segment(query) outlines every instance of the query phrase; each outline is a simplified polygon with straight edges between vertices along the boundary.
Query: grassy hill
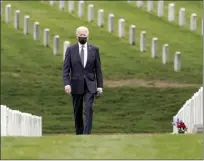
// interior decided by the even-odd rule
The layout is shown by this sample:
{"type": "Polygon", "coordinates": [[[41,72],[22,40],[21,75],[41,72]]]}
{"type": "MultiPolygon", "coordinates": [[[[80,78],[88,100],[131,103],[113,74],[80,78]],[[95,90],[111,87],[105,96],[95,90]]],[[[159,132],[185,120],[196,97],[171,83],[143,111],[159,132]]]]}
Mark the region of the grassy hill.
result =
{"type": "MultiPolygon", "coordinates": [[[[158,39],[159,60],[158,65],[161,65],[160,69],[153,67],[155,69],[160,72],[164,67],[164,70],[161,75],[163,75],[165,79],[172,79],[171,77],[177,77],[173,79],[177,81],[178,77],[180,82],[186,81],[191,83],[191,79],[188,79],[187,73],[191,71],[197,79],[192,81],[197,83],[201,82],[202,58],[202,38],[200,34],[201,29],[199,20],[198,22],[198,28],[199,32],[192,32],[185,28],[180,27],[174,23],[170,23],[164,18],[158,18],[155,14],[147,12],[145,7],[141,9],[138,9],[133,1],[131,5],[126,2],[120,1],[122,2],[117,2],[116,6],[114,1],[110,2],[106,1],[95,2],[97,1],[92,1],[88,4],[95,4],[96,11],[101,8],[105,10],[105,16],[107,19],[109,13],[114,13],[116,18],[115,17],[116,29],[117,29],[118,18],[124,18],[126,21],[126,33],[128,33],[130,24],[136,25],[136,33],[138,48],[139,46],[139,35],[141,31],[145,30],[147,33],[147,44],[148,50],[146,54],[150,60],[151,40],[153,37],[157,37],[158,39]],[[182,56],[182,73],[178,74],[172,73],[171,74],[173,58],[175,51],[180,51],[182,56]],[[170,58],[170,67],[171,68],[167,69],[169,66],[162,66],[161,63],[162,45],[166,43],[169,44],[170,58]],[[167,77],[164,72],[168,70],[169,75],[167,77]],[[178,75],[182,74],[183,78],[178,75]]],[[[193,2],[200,5],[200,11],[202,8],[202,3],[198,2],[193,2]]],[[[202,17],[202,13],[198,11],[198,17],[202,17]]],[[[198,9],[193,4],[192,6],[196,12],[198,9]]],[[[157,74],[152,68],[151,73],[157,74]]],[[[183,2],[183,6],[185,7],[185,2],[183,2]]],[[[128,34],[126,34],[126,39],[128,38],[128,34]]],[[[163,12],[167,13],[167,9],[163,12]]],[[[151,66],[150,61],[148,66],[151,66]]],[[[188,8],[191,7],[187,4],[188,8]]],[[[163,2],[166,4],[169,2],[163,2]]],[[[177,4],[177,1],[174,3],[177,4]]],[[[117,35],[117,32],[114,33],[117,35]]],[[[128,42],[127,40],[124,41],[128,42]]]]}
{"type": "MultiPolygon", "coordinates": [[[[75,28],[81,25],[85,25],[89,27],[90,31],[90,42],[99,46],[100,48],[105,78],[114,79],[140,78],[148,80],[165,80],[174,81],[182,83],[196,83],[200,84],[201,80],[202,58],[202,41],[201,36],[196,35],[189,31],[180,31],[178,27],[169,23],[167,23],[156,17],[136,9],[124,2],[117,2],[117,8],[114,2],[105,2],[101,1],[96,3],[101,7],[96,6],[96,8],[104,8],[105,12],[105,26],[107,26],[107,16],[109,12],[113,12],[116,16],[115,27],[117,27],[117,19],[121,16],[127,20],[127,29],[131,23],[137,25],[137,29],[136,36],[139,43],[139,31],[143,30],[147,30],[147,43],[148,51],[145,53],[139,53],[138,42],[136,46],[132,46],[128,44],[127,37],[124,39],[119,39],[116,32],[112,34],[108,33],[106,27],[99,29],[96,24],[96,22],[88,23],[86,15],[83,19],[79,19],[76,14],[77,13],[70,14],[66,11],[59,11],[57,5],[51,7],[48,3],[32,2],[33,1],[23,2],[14,1],[8,3],[12,4],[13,10],[17,9],[21,10],[22,15],[27,14],[31,16],[32,21],[40,21],[41,31],[45,28],[50,28],[52,35],[59,34],[61,39],[61,43],[65,40],[70,40],[72,44],[76,42],[75,33],[75,28]],[[159,38],[159,49],[161,52],[161,45],[168,42],[170,53],[170,63],[164,66],[161,62],[161,56],[157,59],[152,59],[150,56],[150,49],[151,39],[154,35],[159,38]],[[182,57],[182,72],[176,74],[173,70],[173,60],[174,52],[178,50],[181,51],[182,57]]],[[[85,13],[87,13],[87,2],[85,2],[85,13]]],[[[3,4],[7,4],[6,0],[3,4]]],[[[162,55],[160,51],[158,55],[162,55]]],[[[22,19],[23,24],[23,15],[22,19]]]]}
{"type": "MultiPolygon", "coordinates": [[[[174,3],[175,7],[175,21],[170,23],[176,26],[178,26],[178,22],[179,12],[180,8],[185,8],[185,16],[186,24],[182,27],[180,28],[182,32],[183,31],[185,30],[189,31],[190,23],[190,17],[192,13],[196,13],[197,15],[197,30],[193,33],[200,35],[201,33],[201,26],[202,14],[202,10],[203,6],[202,1],[164,1],[164,16],[159,18],[163,20],[162,21],[168,22],[168,6],[170,3],[174,3]]],[[[136,2],[134,1],[128,4],[135,8],[135,10],[146,11],[147,11],[147,2],[144,3],[143,7],[139,9],[137,8],[136,7],[136,2]]],[[[153,12],[147,14],[149,14],[153,16],[157,17],[157,2],[159,1],[153,1],[153,12]]]]}
{"type": "MultiPolygon", "coordinates": [[[[36,21],[40,22],[41,36],[44,28],[50,28],[52,36],[56,34],[60,34],[61,50],[62,54],[62,44],[65,39],[75,43],[75,28],[81,25],[86,25],[90,30],[90,41],[100,47],[103,68],[105,80],[104,96],[100,99],[96,100],[94,108],[95,113],[94,118],[93,132],[102,133],[108,133],[113,132],[117,133],[150,132],[168,132],[172,130],[171,122],[172,117],[186,100],[198,89],[201,82],[202,54],[201,41],[201,37],[189,31],[185,31],[181,32],[177,26],[165,22],[153,16],[137,10],[131,10],[132,6],[121,3],[117,3],[117,10],[110,1],[110,6],[97,2],[100,7],[105,9],[107,16],[108,10],[112,11],[119,16],[123,15],[129,24],[134,23],[137,18],[139,23],[135,23],[138,29],[136,34],[139,39],[139,30],[146,30],[149,44],[152,36],[158,36],[160,47],[164,43],[169,43],[171,54],[171,59],[175,50],[180,50],[182,54],[182,71],[177,73],[173,72],[173,59],[165,67],[161,62],[161,57],[154,59],[150,58],[149,50],[145,53],[140,53],[138,49],[138,45],[132,46],[128,44],[127,37],[123,39],[119,39],[115,33],[111,34],[107,32],[107,28],[98,29],[95,22],[90,24],[85,20],[77,18],[76,14],[70,14],[65,11],[58,11],[57,6],[51,7],[47,3],[33,2],[23,2],[11,1],[12,11],[18,8],[21,12],[21,27],[22,29],[23,16],[27,14],[31,16],[32,22],[36,21]],[[143,15],[143,20],[138,18],[143,15]],[[145,19],[148,17],[152,19],[145,19]]],[[[34,41],[31,36],[24,36],[21,30],[17,31],[13,29],[13,24],[6,25],[1,21],[2,30],[1,63],[1,104],[5,104],[12,108],[31,113],[43,116],[43,133],[61,133],[74,132],[73,111],[70,96],[65,95],[63,88],[61,76],[62,68],[62,55],[54,57],[51,48],[44,48],[41,41],[34,41]]],[[[8,4],[4,0],[3,5],[8,4]]]]}

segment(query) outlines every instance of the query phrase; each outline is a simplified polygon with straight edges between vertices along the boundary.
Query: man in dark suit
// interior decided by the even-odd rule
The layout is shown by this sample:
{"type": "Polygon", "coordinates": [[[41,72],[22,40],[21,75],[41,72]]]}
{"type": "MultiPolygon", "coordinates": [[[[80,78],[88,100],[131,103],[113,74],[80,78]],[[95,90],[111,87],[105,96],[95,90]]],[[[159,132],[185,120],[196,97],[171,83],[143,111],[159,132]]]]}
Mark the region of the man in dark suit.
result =
{"type": "Polygon", "coordinates": [[[97,94],[99,97],[103,91],[103,79],[99,52],[99,48],[88,43],[87,42],[87,38],[89,34],[88,28],[82,26],[76,29],[76,36],[78,41],[77,43],[67,48],[64,62],[63,71],[63,79],[65,88],[65,92],[72,95],[72,101],[74,109],[75,127],[77,135],[86,134],[90,134],[92,128],[93,110],[92,106],[94,101],[94,96],[97,94]],[[83,98],[85,101],[85,106],[84,110],[85,118],[85,123],[83,120],[83,98]]]}

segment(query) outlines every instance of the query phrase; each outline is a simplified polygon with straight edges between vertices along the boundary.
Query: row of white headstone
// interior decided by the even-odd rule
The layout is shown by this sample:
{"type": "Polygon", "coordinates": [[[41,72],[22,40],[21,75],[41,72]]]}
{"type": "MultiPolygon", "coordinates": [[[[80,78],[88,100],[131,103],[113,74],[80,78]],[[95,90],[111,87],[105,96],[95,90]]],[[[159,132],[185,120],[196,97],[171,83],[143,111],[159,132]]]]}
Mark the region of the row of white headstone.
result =
{"type": "MultiPolygon", "coordinates": [[[[185,26],[186,24],[186,16],[185,12],[186,12],[185,8],[181,8],[179,9],[178,18],[178,22],[179,26],[185,26]]],[[[168,6],[168,21],[170,22],[174,22],[175,20],[175,3],[169,3],[168,6]]],[[[189,28],[192,32],[193,31],[197,30],[197,15],[196,13],[192,13],[190,17],[190,23],[189,28]]],[[[158,0],[157,3],[157,16],[160,17],[164,16],[164,0],[158,0]]],[[[147,12],[152,12],[153,10],[153,5],[154,1],[148,1],[146,2],[147,12]]],[[[144,0],[139,0],[141,1],[136,1],[136,5],[139,9],[140,8],[144,6],[144,0]]],[[[202,18],[201,27],[201,35],[203,35],[203,20],[202,18]]],[[[128,3],[132,2],[130,1],[132,0],[128,0],[128,3]]],[[[134,0],[133,2],[135,2],[134,0]]]]}
{"type": "Polygon", "coordinates": [[[42,117],[33,115],[28,113],[24,113],[17,110],[13,110],[4,105],[1,105],[1,136],[42,136],[42,117]]]}
{"type": "MultiPolygon", "coordinates": [[[[151,50],[151,56],[152,58],[156,58],[158,53],[158,38],[154,37],[153,39],[152,37],[151,50]]],[[[118,21],[118,35],[120,38],[125,37],[125,19],[121,18],[118,21]]],[[[176,53],[175,51],[174,62],[174,71],[180,71],[181,67],[181,55],[179,51],[177,51],[176,53]]],[[[140,52],[144,52],[147,50],[146,47],[146,31],[141,31],[140,34],[140,52]]],[[[130,25],[129,30],[129,42],[131,45],[135,45],[136,41],[135,38],[136,26],[134,25],[130,25]]],[[[168,56],[169,52],[168,48],[168,44],[164,44],[163,46],[162,53],[162,63],[164,64],[168,63],[168,56]]],[[[108,16],[108,32],[114,32],[114,14],[110,13],[108,16]]],[[[89,4],[88,6],[88,10],[87,17],[88,21],[90,22],[94,21],[94,6],[93,4],[89,4]]],[[[104,25],[104,11],[103,9],[99,9],[98,12],[98,22],[97,20],[98,27],[103,27],[104,25]]],[[[78,17],[80,17],[80,18],[84,16],[84,1],[78,1],[78,17]]],[[[73,1],[68,1],[68,12],[70,12],[71,13],[75,11],[75,2],[73,1]]],[[[65,1],[61,0],[59,2],[58,0],[59,10],[66,9],[66,5],[65,1]]],[[[52,6],[58,1],[49,1],[50,5],[52,6]]]]}
{"type": "MultiPolygon", "coordinates": [[[[179,109],[178,113],[174,116],[173,117],[173,122],[176,123],[177,121],[177,119],[184,121],[184,122],[187,126],[188,130],[188,133],[197,133],[200,126],[203,130],[203,114],[204,116],[203,109],[203,87],[201,87],[191,98],[187,100],[183,106],[179,109]]],[[[176,133],[177,133],[177,129],[176,126],[173,126],[173,132],[176,133]]],[[[201,131],[202,133],[204,132],[202,131],[201,131]]]]}
{"type": "MultiPolygon", "coordinates": [[[[53,39],[53,55],[59,55],[60,47],[60,37],[59,35],[55,35],[53,39]]],[[[34,22],[33,25],[33,38],[35,41],[40,40],[40,23],[38,22],[34,22]]],[[[24,35],[26,35],[30,34],[30,17],[29,15],[25,15],[24,18],[24,22],[23,31],[24,35]]],[[[7,24],[11,22],[12,21],[11,12],[11,4],[7,4],[5,7],[5,23],[7,24]]],[[[45,28],[43,32],[43,45],[46,47],[50,46],[49,45],[50,34],[50,30],[49,28],[45,28]]],[[[20,29],[20,10],[15,10],[14,15],[14,28],[16,29],[20,29]]],[[[69,41],[65,41],[64,44],[64,51],[63,58],[64,60],[64,55],[66,50],[69,45],[70,47],[70,43],[69,41]]]]}

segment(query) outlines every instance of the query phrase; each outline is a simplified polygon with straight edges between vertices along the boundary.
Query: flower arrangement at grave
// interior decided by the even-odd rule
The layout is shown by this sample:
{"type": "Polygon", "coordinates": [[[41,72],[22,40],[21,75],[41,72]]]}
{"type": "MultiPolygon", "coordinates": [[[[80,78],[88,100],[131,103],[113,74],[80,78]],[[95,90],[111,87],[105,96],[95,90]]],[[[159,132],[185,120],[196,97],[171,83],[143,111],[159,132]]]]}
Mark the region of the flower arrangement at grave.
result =
{"type": "Polygon", "coordinates": [[[174,123],[172,123],[174,127],[175,125],[177,129],[179,134],[185,134],[183,133],[187,132],[187,127],[185,123],[184,122],[184,121],[177,119],[178,120],[174,123]]]}

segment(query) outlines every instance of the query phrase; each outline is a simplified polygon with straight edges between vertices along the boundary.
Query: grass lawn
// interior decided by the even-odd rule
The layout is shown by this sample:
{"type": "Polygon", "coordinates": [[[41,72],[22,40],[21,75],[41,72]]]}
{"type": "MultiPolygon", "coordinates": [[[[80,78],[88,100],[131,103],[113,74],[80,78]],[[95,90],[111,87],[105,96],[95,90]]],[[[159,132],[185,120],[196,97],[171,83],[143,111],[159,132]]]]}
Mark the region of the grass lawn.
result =
{"type": "Polygon", "coordinates": [[[44,136],[40,138],[24,138],[14,137],[2,138],[1,148],[2,159],[184,159],[182,160],[191,159],[202,159],[202,135],[180,135],[162,134],[144,135],[140,135],[102,135],[80,136],[68,135],[48,136],[44,136]]]}
{"type": "MultiPolygon", "coordinates": [[[[12,6],[12,16],[17,8],[21,11],[21,30],[15,30],[12,24],[5,24],[1,20],[1,104],[6,104],[9,108],[43,116],[43,130],[44,136],[39,138],[31,137],[1,137],[1,155],[2,159],[202,159],[202,135],[146,134],[142,133],[163,133],[172,131],[172,126],[171,124],[172,116],[176,114],[179,109],[198,89],[201,83],[202,55],[201,38],[199,34],[190,32],[186,29],[180,29],[177,25],[168,23],[163,19],[159,19],[153,14],[146,13],[143,9],[133,9],[133,6],[118,1],[116,7],[114,2],[94,2],[96,9],[102,8],[105,9],[105,22],[107,22],[107,14],[112,11],[117,18],[122,17],[126,19],[126,33],[131,23],[137,25],[137,42],[136,46],[128,45],[127,36],[123,39],[119,39],[116,32],[109,34],[106,27],[100,29],[96,26],[96,22],[89,23],[84,19],[79,19],[75,13],[69,14],[65,11],[58,11],[57,6],[51,7],[46,3],[32,2],[3,1],[3,6],[9,2],[12,6]],[[97,99],[94,104],[94,114],[93,135],[89,136],[75,136],[70,133],[74,133],[73,110],[71,102],[71,98],[64,93],[61,76],[62,70],[62,54],[59,56],[53,56],[52,51],[52,38],[55,34],[59,34],[61,46],[60,53],[62,53],[63,41],[68,40],[75,43],[75,28],[81,25],[87,25],[91,32],[90,41],[100,47],[101,57],[103,66],[105,87],[104,94],[101,99],[97,99]],[[32,31],[33,21],[40,21],[40,29],[41,41],[34,41],[31,34],[25,37],[22,32],[23,20],[23,16],[27,14],[31,16],[30,32],[32,31]],[[146,53],[140,53],[138,44],[139,32],[143,30],[147,30],[148,50],[146,53]],[[173,54],[176,50],[180,50],[182,54],[182,71],[177,73],[173,72],[173,54]],[[155,59],[150,58],[150,43],[153,36],[159,37],[159,57],[155,59]],[[161,64],[161,47],[163,43],[168,43],[170,47],[170,62],[165,66],[161,64]],[[42,46],[43,28],[50,28],[51,32],[50,47],[46,48],[42,46]],[[107,133],[118,133],[114,135],[107,135],[107,133]],[[141,133],[136,135],[130,133],[141,133]],[[53,135],[58,133],[62,135],[53,135]]],[[[93,2],[85,2],[85,11],[87,11],[87,4],[93,2]]],[[[1,19],[4,20],[4,14],[1,19]]]]}
{"type": "MultiPolygon", "coordinates": [[[[40,42],[33,41],[31,36],[24,36],[21,31],[15,31],[11,25],[6,25],[2,22],[2,27],[1,70],[1,104],[7,105],[13,109],[18,109],[22,111],[31,113],[43,116],[43,132],[48,133],[59,133],[74,132],[73,111],[71,103],[71,98],[64,93],[61,76],[62,64],[59,60],[59,57],[52,56],[51,48],[44,48],[40,42]]],[[[100,99],[96,100],[94,107],[95,114],[94,119],[93,132],[105,133],[112,132],[124,133],[135,132],[168,132],[172,130],[172,126],[171,123],[172,117],[185,102],[198,88],[194,87],[176,88],[164,88],[131,86],[127,86],[115,88],[107,88],[105,85],[104,96],[100,99]]]]}
{"type": "MultiPolygon", "coordinates": [[[[75,28],[81,25],[87,25],[91,33],[90,41],[99,46],[101,51],[102,67],[103,65],[105,89],[103,97],[95,101],[94,108],[95,113],[94,118],[93,133],[125,133],[144,132],[148,133],[155,132],[172,132],[172,127],[171,122],[172,116],[176,114],[180,107],[198,90],[201,83],[201,56],[200,37],[190,32],[186,31],[186,33],[179,32],[178,27],[167,23],[155,18],[151,21],[154,28],[143,28],[150,25],[150,20],[145,19],[139,23],[143,29],[148,30],[149,39],[155,34],[162,33],[158,36],[162,41],[171,43],[171,52],[181,48],[184,53],[182,56],[182,71],[177,73],[173,72],[173,67],[172,60],[168,65],[162,66],[160,57],[157,59],[151,59],[149,53],[140,53],[137,46],[130,46],[127,42],[127,38],[121,39],[117,38],[115,33],[112,34],[108,33],[106,28],[100,29],[96,26],[96,23],[89,23],[85,20],[77,18],[76,14],[69,14],[64,11],[58,11],[57,6],[51,7],[46,3],[34,2],[25,2],[9,1],[12,6],[12,16],[15,9],[21,10],[21,29],[17,31],[13,27],[13,23],[7,25],[1,20],[1,36],[2,40],[1,45],[1,104],[5,104],[11,108],[43,116],[43,133],[74,133],[73,110],[70,96],[65,95],[62,83],[61,72],[62,74],[62,55],[53,57],[51,45],[48,49],[42,46],[43,29],[47,27],[51,29],[51,35],[60,34],[61,50],[62,54],[62,44],[64,40],[70,40],[73,44],[75,41],[75,28]],[[34,41],[32,35],[24,36],[22,31],[23,21],[23,15],[30,14],[31,22],[30,26],[32,32],[32,24],[35,20],[40,22],[40,27],[41,41],[34,41]],[[132,81],[124,83],[123,79],[129,80],[131,77],[132,81]],[[190,46],[183,44],[192,42],[190,46]],[[116,80],[119,82],[112,82],[116,80]]],[[[123,9],[125,19],[127,16],[128,23],[133,23],[127,11],[132,7],[127,4],[123,9]]],[[[110,9],[120,16],[119,11],[114,8],[112,2],[110,2],[110,9]]],[[[123,4],[118,2],[119,10],[123,4]]],[[[132,15],[138,15],[140,11],[136,14],[134,10],[132,15]]],[[[9,2],[3,1],[3,6],[9,2]]],[[[140,13],[147,17],[146,13],[140,13]]],[[[52,44],[52,36],[49,43],[52,44]]]]}
{"type": "MultiPolygon", "coordinates": [[[[186,77],[185,70],[188,71],[196,72],[195,74],[199,81],[201,81],[201,77],[200,73],[202,69],[202,38],[200,34],[201,30],[202,6],[202,2],[184,2],[176,1],[175,4],[177,4],[175,10],[179,10],[178,9],[179,4],[185,8],[185,5],[188,12],[194,10],[197,12],[198,17],[198,21],[197,23],[198,27],[198,31],[192,32],[188,29],[184,27],[184,28],[178,26],[177,23],[171,23],[166,20],[166,14],[164,18],[160,18],[153,13],[148,13],[145,7],[138,9],[135,1],[129,4],[125,1],[118,1],[116,6],[115,1],[87,1],[86,4],[94,4],[95,8],[95,15],[97,15],[98,9],[104,9],[105,15],[105,22],[107,22],[108,14],[112,12],[115,16],[115,31],[113,35],[117,36],[118,24],[118,19],[123,17],[126,21],[126,36],[123,40],[128,41],[129,31],[129,26],[133,24],[136,25],[136,35],[138,47],[139,45],[140,32],[144,30],[147,32],[147,46],[148,48],[147,55],[150,56],[151,46],[151,40],[154,36],[158,38],[158,56],[161,61],[162,49],[162,45],[166,43],[169,44],[170,62],[173,62],[174,51],[180,51],[182,55],[182,73],[184,77],[186,77]],[[195,5],[189,5],[193,3],[195,5]]],[[[163,3],[168,7],[168,0],[163,3]]],[[[164,13],[168,13],[166,7],[164,13]]],[[[155,4],[158,2],[154,1],[153,3],[155,4]]],[[[171,76],[175,76],[175,74],[171,74],[171,76]]],[[[165,78],[170,79],[170,76],[165,78]]],[[[185,15],[188,16],[188,14],[185,15]]]]}
{"type": "MultiPolygon", "coordinates": [[[[22,24],[23,22],[23,15],[27,14],[31,16],[31,20],[40,22],[41,32],[42,34],[44,28],[51,28],[51,35],[60,34],[61,44],[62,44],[64,40],[68,40],[75,44],[75,28],[81,25],[86,25],[90,30],[90,42],[100,47],[101,56],[103,65],[103,69],[105,78],[114,79],[120,79],[139,78],[149,80],[164,80],[199,84],[201,83],[202,55],[202,43],[201,36],[185,30],[181,31],[179,27],[166,22],[153,15],[151,15],[143,11],[135,9],[134,7],[129,5],[124,2],[117,2],[116,6],[114,2],[99,1],[99,2],[94,1],[95,7],[95,18],[96,16],[97,9],[102,8],[105,10],[105,24],[104,28],[99,29],[96,24],[96,20],[92,23],[87,22],[86,14],[84,18],[80,19],[77,17],[76,13],[70,14],[66,11],[59,11],[56,4],[53,8],[47,3],[34,2],[3,1],[3,5],[10,3],[12,6],[13,11],[17,9],[21,10],[22,24]],[[107,16],[111,11],[116,15],[115,26],[117,30],[117,20],[120,16],[126,19],[126,33],[128,33],[129,25],[134,23],[137,27],[136,35],[137,39],[137,46],[132,46],[128,44],[127,36],[123,39],[119,39],[117,36],[117,31],[112,34],[107,32],[107,16]],[[182,72],[175,73],[173,70],[173,58],[175,51],[181,51],[182,57],[182,72]],[[143,30],[147,31],[147,43],[148,51],[145,53],[139,53],[139,32],[143,30]],[[170,62],[166,65],[162,65],[161,60],[161,54],[162,44],[169,43],[170,56],[170,62]],[[150,56],[150,51],[151,39],[156,36],[159,40],[158,45],[159,54],[157,59],[152,59],[150,56]]],[[[87,11],[87,4],[93,2],[85,2],[85,14],[87,11]]],[[[60,64],[62,58],[60,56],[60,64]]],[[[51,45],[52,43],[52,37],[51,39],[51,45]]]]}
{"type": "MultiPolygon", "coordinates": [[[[186,22],[185,26],[181,27],[180,30],[182,31],[186,30],[190,30],[190,17],[192,13],[196,13],[197,17],[197,30],[192,32],[199,35],[201,35],[201,30],[202,12],[203,6],[202,1],[164,1],[164,16],[159,19],[161,19],[166,22],[168,22],[168,6],[170,3],[174,3],[175,5],[175,20],[172,24],[176,26],[178,26],[178,22],[179,12],[180,8],[185,8],[185,18],[186,22]]],[[[144,6],[141,8],[140,9],[136,7],[136,2],[134,1],[128,4],[136,8],[134,9],[137,10],[147,11],[147,4],[148,3],[144,2],[144,6]]],[[[153,1],[153,12],[149,13],[150,14],[156,16],[157,16],[157,5],[158,1],[153,1]]]]}

